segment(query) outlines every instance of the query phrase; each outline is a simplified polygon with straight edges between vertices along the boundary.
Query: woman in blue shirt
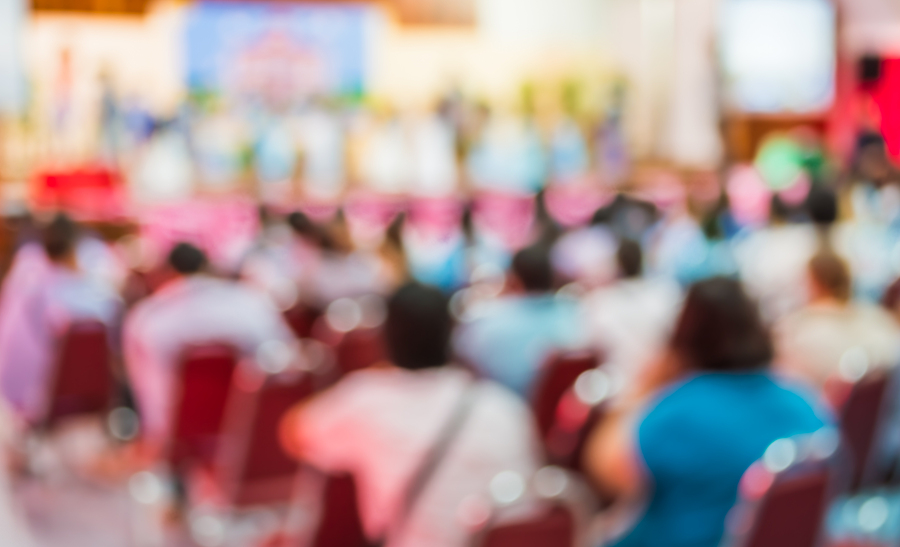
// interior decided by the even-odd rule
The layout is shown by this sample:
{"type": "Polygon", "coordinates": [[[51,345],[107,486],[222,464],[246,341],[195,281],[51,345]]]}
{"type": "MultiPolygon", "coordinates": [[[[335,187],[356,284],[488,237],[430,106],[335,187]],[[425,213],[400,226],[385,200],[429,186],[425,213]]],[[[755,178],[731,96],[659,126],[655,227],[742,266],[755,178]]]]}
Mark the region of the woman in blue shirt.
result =
{"type": "Polygon", "coordinates": [[[739,482],[744,472],[775,440],[818,430],[827,420],[803,394],[782,384],[767,371],[773,355],[773,344],[755,306],[737,281],[717,277],[693,285],[688,295],[667,354],[646,381],[643,393],[652,393],[637,412],[623,411],[599,427],[590,440],[586,454],[585,467],[601,488],[624,497],[646,495],[646,510],[634,528],[617,542],[615,547],[637,547],[665,545],[675,547],[717,547],[723,537],[726,515],[736,501],[739,482]]]}

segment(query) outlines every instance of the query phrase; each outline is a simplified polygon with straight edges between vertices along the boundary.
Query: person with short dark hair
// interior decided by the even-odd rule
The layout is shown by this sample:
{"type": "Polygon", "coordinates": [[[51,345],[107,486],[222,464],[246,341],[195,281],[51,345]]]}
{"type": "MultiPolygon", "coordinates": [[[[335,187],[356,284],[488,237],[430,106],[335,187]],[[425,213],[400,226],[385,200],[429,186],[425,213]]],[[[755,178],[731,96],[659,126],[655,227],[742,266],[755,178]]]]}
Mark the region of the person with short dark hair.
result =
{"type": "Polygon", "coordinates": [[[616,281],[593,290],[584,298],[582,306],[585,326],[591,344],[606,356],[605,369],[618,375],[623,384],[630,384],[664,347],[676,320],[682,297],[680,285],[665,276],[643,276],[644,268],[643,251],[639,243],[625,238],[620,243],[616,255],[618,275],[616,281]]]}
{"type": "Polygon", "coordinates": [[[832,251],[825,250],[810,259],[808,267],[809,302],[805,307],[781,320],[776,328],[779,356],[777,367],[780,372],[806,380],[819,387],[824,386],[828,379],[839,374],[841,362],[855,355],[871,369],[896,366],[896,361],[900,354],[900,326],[889,312],[876,305],[853,300],[852,277],[849,267],[843,259],[832,251]]]}
{"type": "Polygon", "coordinates": [[[825,187],[814,187],[808,195],[805,204],[807,222],[789,222],[785,219],[754,231],[736,240],[734,247],[740,276],[750,293],[759,300],[763,314],[767,321],[774,322],[799,309],[805,304],[806,296],[803,290],[808,261],[821,249],[825,248],[844,253],[845,247],[837,233],[838,205],[834,191],[825,187]]]}
{"type": "Polygon", "coordinates": [[[623,239],[621,242],[616,254],[617,263],[619,267],[619,271],[622,279],[632,279],[639,278],[643,272],[643,253],[640,244],[630,239],[623,239]]]}
{"type": "Polygon", "coordinates": [[[148,298],[135,305],[126,318],[123,337],[126,368],[132,381],[143,422],[144,436],[152,446],[162,445],[167,434],[180,354],[188,345],[219,343],[232,345],[245,357],[255,357],[259,348],[272,341],[287,349],[284,355],[290,355],[294,344],[294,337],[278,310],[264,294],[235,281],[216,277],[210,273],[206,254],[194,244],[183,242],[175,245],[169,255],[168,262],[176,277],[164,285],[148,298]]]}
{"type": "Polygon", "coordinates": [[[469,544],[470,532],[455,516],[463,501],[481,493],[497,474],[511,471],[529,478],[540,466],[535,449],[537,436],[528,407],[515,395],[494,382],[476,380],[463,368],[450,365],[449,346],[452,325],[447,296],[435,288],[410,282],[388,298],[385,339],[391,363],[351,373],[336,385],[287,413],[281,428],[283,444],[289,453],[329,474],[352,473],[358,489],[362,524],[369,539],[383,542],[388,547],[407,545],[462,547],[469,544]],[[424,488],[421,495],[410,502],[410,482],[453,420],[460,424],[428,479],[416,479],[424,488]]]}
{"type": "Polygon", "coordinates": [[[75,254],[79,231],[77,224],[69,217],[64,214],[58,214],[42,232],[42,242],[46,253],[50,260],[54,262],[72,265],[77,262],[75,254]]]}
{"type": "Polygon", "coordinates": [[[450,339],[453,326],[453,321],[448,311],[449,301],[443,293],[436,289],[417,284],[407,284],[399,289],[387,303],[387,320],[384,326],[384,335],[392,363],[404,369],[413,370],[443,366],[449,362],[450,339]]]}
{"type": "Polygon", "coordinates": [[[838,218],[838,205],[836,193],[832,189],[818,186],[812,188],[806,199],[806,206],[810,219],[815,225],[825,229],[829,228],[837,222],[838,218]]]}
{"type": "Polygon", "coordinates": [[[204,253],[200,249],[193,245],[186,243],[178,243],[172,249],[168,257],[168,263],[172,269],[180,275],[194,275],[200,273],[207,265],[207,259],[204,253]]]}
{"type": "Polygon", "coordinates": [[[738,486],[745,471],[760,458],[775,440],[816,432],[832,419],[802,392],[776,381],[769,371],[774,347],[756,306],[736,280],[717,278],[697,283],[690,289],[669,346],[669,354],[645,380],[644,397],[633,398],[632,405],[599,426],[589,440],[584,464],[589,474],[605,491],[625,497],[638,497],[645,491],[649,503],[635,526],[613,545],[617,547],[640,547],[662,545],[677,547],[718,547],[724,534],[726,517],[737,500],[738,486]]]}
{"type": "Polygon", "coordinates": [[[36,423],[40,421],[46,406],[54,359],[54,346],[72,323],[83,321],[97,321],[109,328],[111,344],[115,347],[122,304],[114,286],[101,276],[83,267],[77,251],[82,248],[92,252],[96,247],[105,248],[102,242],[83,243],[78,224],[65,214],[57,214],[41,231],[41,245],[28,243],[17,252],[11,269],[4,282],[0,303],[0,390],[14,412],[26,421],[36,423]]]}
{"type": "Polygon", "coordinates": [[[554,287],[554,274],[548,249],[542,245],[535,245],[517,252],[513,257],[511,266],[514,282],[527,293],[543,293],[550,292],[554,287]]]}
{"type": "Polygon", "coordinates": [[[584,346],[583,328],[579,321],[578,304],[574,299],[554,293],[554,274],[550,259],[550,249],[543,245],[536,245],[519,251],[513,258],[507,281],[507,294],[496,299],[476,305],[469,316],[474,318],[461,325],[453,345],[458,355],[487,376],[505,385],[525,397],[530,397],[534,381],[541,368],[554,351],[584,346]]]}

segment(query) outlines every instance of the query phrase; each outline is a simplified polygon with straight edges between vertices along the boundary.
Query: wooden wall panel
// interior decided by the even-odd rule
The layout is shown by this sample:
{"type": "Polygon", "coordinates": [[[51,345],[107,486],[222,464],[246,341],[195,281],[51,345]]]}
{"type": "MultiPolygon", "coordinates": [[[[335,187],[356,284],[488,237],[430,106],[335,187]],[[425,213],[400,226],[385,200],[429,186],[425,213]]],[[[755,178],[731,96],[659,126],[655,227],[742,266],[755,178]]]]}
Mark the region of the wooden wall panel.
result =
{"type": "MultiPolygon", "coordinates": [[[[470,26],[475,24],[476,16],[475,0],[375,0],[394,11],[402,24],[411,25],[442,26],[470,26]]],[[[32,10],[37,11],[53,11],[107,14],[144,14],[151,0],[32,0],[32,10]]],[[[304,0],[274,0],[289,2],[301,2],[304,0]]],[[[348,0],[325,0],[323,1],[342,2],[348,0]]],[[[319,3],[324,0],[314,0],[319,3]]]]}
{"type": "Polygon", "coordinates": [[[146,12],[149,1],[145,0],[32,0],[31,4],[34,11],[72,12],[116,15],[127,14],[140,15],[146,12]]]}

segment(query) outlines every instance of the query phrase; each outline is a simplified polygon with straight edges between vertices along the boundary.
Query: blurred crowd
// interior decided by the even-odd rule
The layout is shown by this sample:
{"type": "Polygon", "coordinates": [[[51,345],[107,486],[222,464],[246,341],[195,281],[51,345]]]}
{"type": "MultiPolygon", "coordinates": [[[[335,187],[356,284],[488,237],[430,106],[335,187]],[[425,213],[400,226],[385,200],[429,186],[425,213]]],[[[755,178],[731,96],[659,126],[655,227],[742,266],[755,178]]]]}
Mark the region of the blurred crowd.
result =
{"type": "MultiPolygon", "coordinates": [[[[614,186],[622,183],[629,166],[621,123],[622,93],[612,90],[602,112],[589,113],[582,92],[574,85],[563,86],[560,98],[538,108],[534,92],[526,85],[515,108],[497,108],[456,91],[447,92],[433,107],[401,110],[385,103],[316,98],[298,102],[284,99],[248,100],[198,92],[170,118],[157,118],[136,104],[119,100],[110,88],[103,94],[98,147],[101,160],[125,169],[141,201],[155,201],[186,196],[198,191],[213,193],[252,189],[266,201],[283,201],[286,197],[329,202],[339,200],[348,188],[363,188],[380,193],[428,195],[444,195],[458,191],[461,186],[535,192],[548,180],[569,182],[592,177],[614,186]]],[[[55,158],[65,157],[65,131],[59,130],[57,138],[55,158]]]]}
{"type": "MultiPolygon", "coordinates": [[[[16,253],[0,294],[0,387],[5,415],[0,427],[9,460],[0,477],[0,544],[18,547],[41,535],[40,520],[21,515],[11,483],[48,480],[62,469],[91,480],[127,482],[133,497],[161,507],[155,527],[178,529],[202,545],[315,545],[331,501],[328,478],[350,474],[355,484],[361,528],[368,540],[394,546],[468,546],[478,524],[528,517],[541,503],[539,484],[548,483],[547,463],[570,468],[571,481],[584,486],[571,501],[586,513],[578,527],[579,545],[714,547],[735,530],[725,525],[745,473],[778,440],[835,428],[847,385],[895,366],[900,348],[900,179],[878,135],[860,136],[854,160],[842,173],[811,153],[783,189],[762,183],[766,165],[735,169],[718,181],[690,184],[672,174],[649,186],[612,191],[582,223],[553,212],[554,188],[534,181],[579,179],[594,166],[580,132],[558,125],[548,159],[527,126],[498,124],[481,135],[503,145],[470,148],[466,164],[476,189],[516,190],[452,198],[456,152],[451,104],[411,139],[398,138],[389,116],[379,124],[366,161],[371,188],[393,198],[368,205],[386,221],[360,229],[341,202],[318,214],[261,204],[257,237],[227,262],[216,261],[197,241],[178,241],[158,260],[147,260],[139,236],[112,242],[63,213],[18,218],[16,253]],[[292,374],[313,386],[278,413],[218,411],[221,423],[254,421],[254,435],[269,435],[298,468],[276,482],[290,493],[273,505],[290,507],[252,534],[231,527],[234,512],[206,513],[217,499],[199,477],[210,457],[219,464],[239,451],[235,435],[211,444],[190,432],[226,401],[233,408],[242,393],[261,393],[257,408],[285,396],[266,387],[292,374]],[[96,450],[74,450],[60,438],[68,423],[62,367],[87,367],[85,359],[64,366],[67,343],[84,330],[101,333],[110,357],[112,410],[96,423],[102,441],[96,450]],[[604,413],[562,461],[552,437],[566,418],[568,396],[604,413]],[[546,417],[539,404],[557,362],[587,354],[589,366],[546,417]],[[422,189],[400,184],[412,165],[422,189]],[[410,160],[400,142],[420,146],[419,161],[410,160]]],[[[302,164],[311,195],[336,200],[345,190],[341,116],[323,105],[304,114],[306,146],[327,151],[302,164]]],[[[192,126],[193,153],[184,160],[210,181],[230,179],[239,168],[237,125],[214,111],[192,126]]],[[[269,125],[254,152],[260,185],[290,180],[298,165],[284,117],[269,125]]],[[[180,171],[147,149],[144,176],[176,183],[180,171]]],[[[160,155],[187,145],[177,123],[152,132],[160,155]]],[[[149,534],[134,545],[173,545],[149,534]]]]}

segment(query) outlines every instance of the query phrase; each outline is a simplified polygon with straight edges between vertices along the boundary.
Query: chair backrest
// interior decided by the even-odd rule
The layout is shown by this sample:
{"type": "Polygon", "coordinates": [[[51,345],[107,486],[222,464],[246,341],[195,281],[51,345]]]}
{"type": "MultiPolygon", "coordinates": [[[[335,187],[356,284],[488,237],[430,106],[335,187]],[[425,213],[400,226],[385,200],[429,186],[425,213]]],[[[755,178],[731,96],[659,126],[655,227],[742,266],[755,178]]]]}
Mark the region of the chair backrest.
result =
{"type": "Polygon", "coordinates": [[[483,532],[482,539],[475,544],[479,547],[570,547],[574,545],[575,539],[575,525],[574,518],[570,510],[562,504],[554,504],[544,512],[527,520],[489,525],[488,529],[483,532]]]}
{"type": "Polygon", "coordinates": [[[878,370],[867,375],[853,385],[841,410],[841,430],[853,460],[853,466],[851,480],[851,489],[867,485],[878,478],[877,443],[887,405],[887,400],[891,383],[891,374],[883,370],[878,370]]]}
{"type": "Polygon", "coordinates": [[[231,389],[233,375],[238,361],[238,352],[227,344],[210,344],[189,347],[183,352],[180,364],[180,387],[177,391],[169,458],[169,462],[175,469],[193,461],[208,464],[212,462],[220,435],[224,412],[231,389]]]}
{"type": "Polygon", "coordinates": [[[360,328],[344,333],[335,347],[337,366],[343,375],[351,372],[369,367],[388,358],[381,328],[360,328]]]}
{"type": "Polygon", "coordinates": [[[287,323],[298,338],[309,338],[312,334],[314,325],[321,315],[321,311],[300,303],[284,312],[284,316],[287,323]]]}
{"type": "Polygon", "coordinates": [[[74,322],[62,338],[58,351],[50,389],[50,393],[45,422],[48,426],[67,416],[105,412],[109,407],[114,388],[107,328],[102,323],[94,321],[74,322]]]}
{"type": "Polygon", "coordinates": [[[728,516],[726,545],[745,547],[816,547],[820,543],[826,512],[833,492],[834,472],[833,458],[838,446],[838,434],[823,430],[813,435],[776,441],[767,451],[765,457],[746,472],[741,483],[739,502],[728,516]]]}
{"type": "Polygon", "coordinates": [[[351,475],[334,475],[327,477],[323,497],[322,512],[318,529],[310,547],[369,547],[370,543],[366,538],[359,513],[357,493],[355,481],[351,475]]]}
{"type": "Polygon", "coordinates": [[[258,384],[238,381],[240,372],[236,379],[223,426],[223,438],[218,447],[216,477],[221,489],[231,506],[244,506],[288,502],[291,498],[295,477],[299,470],[299,462],[284,452],[280,441],[279,428],[282,418],[290,408],[314,393],[314,380],[312,374],[300,371],[288,372],[261,378],[258,384]]]}
{"type": "Polygon", "coordinates": [[[586,351],[564,352],[556,354],[547,361],[535,385],[532,400],[532,408],[536,417],[541,435],[546,437],[555,422],[557,409],[565,393],[570,390],[582,373],[595,368],[600,364],[600,359],[596,352],[586,351]]]}
{"type": "Polygon", "coordinates": [[[556,421],[543,439],[549,463],[571,470],[582,472],[583,455],[592,430],[602,421],[608,410],[608,406],[603,404],[605,400],[595,404],[591,404],[583,400],[572,389],[563,398],[558,408],[556,421]]]}

